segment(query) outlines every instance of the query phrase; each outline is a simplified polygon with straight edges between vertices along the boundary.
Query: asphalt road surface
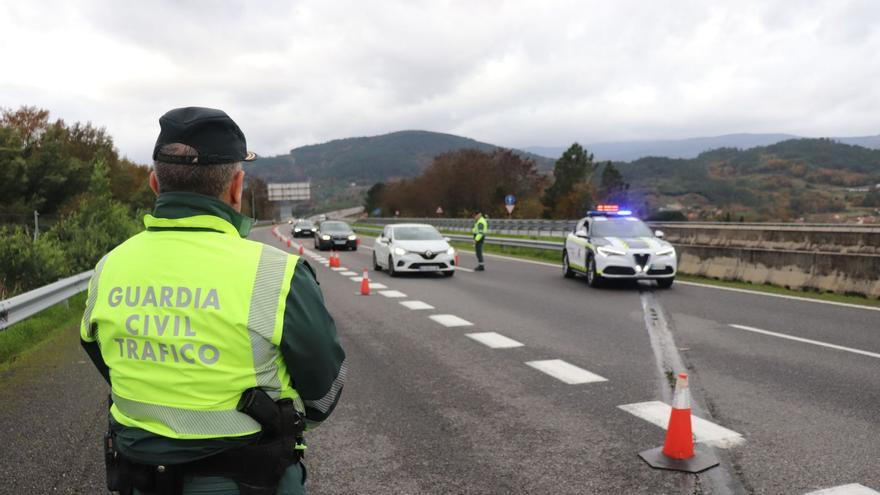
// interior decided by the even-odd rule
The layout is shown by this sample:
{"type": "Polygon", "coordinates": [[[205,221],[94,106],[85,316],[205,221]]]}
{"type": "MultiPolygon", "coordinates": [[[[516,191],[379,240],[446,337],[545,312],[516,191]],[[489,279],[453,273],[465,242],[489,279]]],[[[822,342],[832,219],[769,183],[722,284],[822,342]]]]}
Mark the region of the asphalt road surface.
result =
{"type": "MultiPolygon", "coordinates": [[[[348,356],[349,377],[336,413],[307,439],[310,494],[542,493],[734,493],[805,494],[829,488],[831,493],[877,493],[880,480],[880,311],[682,284],[663,291],[649,284],[619,284],[592,290],[580,279],[563,279],[560,269],[546,264],[487,257],[487,272],[460,271],[452,278],[428,275],[394,277],[370,270],[372,295],[360,297],[358,277],[371,262],[370,238],[355,252],[341,252],[342,266],[355,273],[327,268],[308,242],[306,257],[314,267],[348,356]],[[670,375],[689,372],[694,413],[708,422],[695,423],[695,436],[719,457],[721,465],[696,476],[652,469],[636,454],[662,444],[670,399],[670,375]]],[[[104,424],[106,388],[71,334],[58,339],[0,376],[0,493],[103,493],[100,436],[104,424]]],[[[281,247],[268,229],[258,229],[251,237],[281,247]]],[[[461,253],[462,267],[474,266],[473,255],[461,253]]]]}

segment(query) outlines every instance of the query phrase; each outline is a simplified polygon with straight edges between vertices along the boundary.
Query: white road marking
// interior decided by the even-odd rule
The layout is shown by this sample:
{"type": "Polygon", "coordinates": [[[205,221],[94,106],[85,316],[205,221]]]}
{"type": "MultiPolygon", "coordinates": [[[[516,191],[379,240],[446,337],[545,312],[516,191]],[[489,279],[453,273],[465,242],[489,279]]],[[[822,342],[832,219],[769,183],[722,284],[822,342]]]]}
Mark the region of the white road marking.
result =
{"type": "Polygon", "coordinates": [[[379,291],[379,294],[383,295],[384,297],[393,298],[401,298],[408,297],[403,293],[399,291],[393,290],[382,290],[384,291],[379,291]]]}
{"type": "Polygon", "coordinates": [[[331,269],[334,271],[348,271],[348,269],[344,267],[335,267],[331,269]]]}
{"type": "Polygon", "coordinates": [[[763,334],[776,337],[795,341],[829,348],[853,353],[863,355],[880,359],[880,353],[876,353],[833,344],[804,338],[794,336],[760,329],[748,326],[735,324],[730,324],[731,327],[752,332],[763,334]]]}
{"type": "Polygon", "coordinates": [[[479,333],[470,333],[465,335],[491,348],[511,348],[524,346],[523,344],[498,333],[494,332],[483,332],[479,333]]]}
{"type": "Polygon", "coordinates": [[[424,310],[435,309],[435,307],[422,301],[414,300],[412,301],[401,301],[400,304],[404,306],[411,310],[424,310]]]}
{"type": "Polygon", "coordinates": [[[458,271],[462,271],[472,273],[475,271],[472,269],[466,268],[458,266],[456,266],[455,270],[458,271]]]}
{"type": "Polygon", "coordinates": [[[449,327],[474,326],[472,323],[457,316],[449,314],[438,314],[429,316],[429,318],[438,323],[444,326],[449,327]]]}
{"type": "Polygon", "coordinates": [[[348,270],[346,271],[342,272],[338,272],[341,273],[339,274],[344,276],[351,277],[357,275],[357,272],[356,272],[348,270]]]}
{"type": "Polygon", "coordinates": [[[863,485],[856,483],[851,483],[853,484],[842,485],[810,492],[804,495],[880,495],[880,493],[863,485]]]}
{"type": "MultiPolygon", "coordinates": [[[[385,284],[369,281],[369,285],[371,289],[388,289],[388,286],[384,285],[385,284]]],[[[350,277],[350,280],[355,281],[353,282],[361,283],[363,279],[363,277],[350,277]]]]}
{"type": "MultiPolygon", "coordinates": [[[[692,414],[692,431],[697,442],[705,443],[720,448],[730,448],[744,443],[745,439],[740,434],[692,414]]],[[[667,429],[672,409],[670,405],[660,401],[650,401],[617,406],[621,409],[664,429],[667,429]]]]}
{"type": "Polygon", "coordinates": [[[675,284],[730,291],[786,299],[804,302],[816,303],[832,305],[844,307],[876,311],[880,311],[880,307],[869,306],[810,298],[789,295],[777,294],[753,290],[728,287],[684,281],[676,281],[675,284]]]}
{"type": "Polygon", "coordinates": [[[544,360],[525,362],[528,366],[532,367],[568,384],[578,384],[607,381],[607,379],[559,359],[544,360]]]}

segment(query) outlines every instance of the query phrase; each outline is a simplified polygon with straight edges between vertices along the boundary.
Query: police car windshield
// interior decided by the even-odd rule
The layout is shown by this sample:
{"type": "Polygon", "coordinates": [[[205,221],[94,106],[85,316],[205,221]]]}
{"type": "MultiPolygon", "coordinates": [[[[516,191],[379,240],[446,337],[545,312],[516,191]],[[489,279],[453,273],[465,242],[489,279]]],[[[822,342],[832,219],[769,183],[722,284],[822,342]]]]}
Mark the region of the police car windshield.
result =
{"type": "Polygon", "coordinates": [[[634,218],[606,218],[601,217],[593,219],[592,235],[598,237],[653,237],[651,230],[641,221],[634,218]]]}
{"type": "Polygon", "coordinates": [[[437,230],[432,227],[427,227],[414,226],[410,227],[398,227],[393,230],[395,240],[402,240],[406,241],[413,240],[442,240],[443,238],[437,230]]]}
{"type": "Polygon", "coordinates": [[[348,232],[351,230],[347,223],[341,222],[325,222],[321,224],[321,230],[328,232],[348,232]]]}

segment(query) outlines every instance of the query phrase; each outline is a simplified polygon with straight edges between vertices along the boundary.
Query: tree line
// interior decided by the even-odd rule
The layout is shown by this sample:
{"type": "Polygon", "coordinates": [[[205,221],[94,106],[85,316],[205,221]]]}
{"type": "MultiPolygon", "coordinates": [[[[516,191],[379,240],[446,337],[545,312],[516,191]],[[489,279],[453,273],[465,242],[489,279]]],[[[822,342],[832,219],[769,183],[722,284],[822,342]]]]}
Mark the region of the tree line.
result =
{"type": "Polygon", "coordinates": [[[514,216],[521,218],[579,218],[597,202],[626,203],[630,188],[618,170],[609,162],[597,165],[592,154],[575,142],[556,160],[552,177],[539,174],[533,161],[506,149],[499,149],[489,152],[472,149],[465,149],[444,153],[436,157],[428,168],[418,177],[373,185],[366,193],[365,210],[373,216],[438,216],[459,217],[468,216],[478,210],[492,217],[502,217],[508,215],[504,205],[504,196],[513,195],[517,198],[514,216]]]}
{"type": "MultiPolygon", "coordinates": [[[[52,121],[48,110],[27,106],[16,109],[0,109],[0,300],[10,296],[92,268],[105,253],[143,228],[142,217],[153,207],[155,196],[148,184],[150,168],[120,156],[106,130],[87,123],[67,123],[60,119],[52,121]]],[[[268,200],[265,182],[253,175],[246,175],[242,213],[267,219],[274,214],[274,207],[268,200]]]]}

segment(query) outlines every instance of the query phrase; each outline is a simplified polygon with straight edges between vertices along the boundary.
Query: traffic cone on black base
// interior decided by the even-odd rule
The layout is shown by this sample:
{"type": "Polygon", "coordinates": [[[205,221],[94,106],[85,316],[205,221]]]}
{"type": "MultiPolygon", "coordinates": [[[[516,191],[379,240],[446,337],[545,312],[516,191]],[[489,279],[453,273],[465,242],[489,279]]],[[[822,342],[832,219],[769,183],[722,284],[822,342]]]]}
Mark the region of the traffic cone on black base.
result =
{"type": "Polygon", "coordinates": [[[300,256],[304,255],[304,248],[302,244],[299,245],[298,253],[300,256]]]}
{"type": "Polygon", "coordinates": [[[363,274],[361,284],[360,294],[364,296],[370,295],[370,286],[368,274],[368,270],[364,267],[363,274]]]}
{"type": "Polygon", "coordinates": [[[700,445],[694,446],[691,422],[691,408],[687,374],[681,373],[678,377],[675,389],[673,403],[664,446],[640,452],[639,456],[653,468],[687,472],[692,473],[698,473],[715,466],[719,464],[718,458],[707,447],[700,445]]]}

